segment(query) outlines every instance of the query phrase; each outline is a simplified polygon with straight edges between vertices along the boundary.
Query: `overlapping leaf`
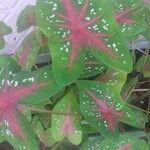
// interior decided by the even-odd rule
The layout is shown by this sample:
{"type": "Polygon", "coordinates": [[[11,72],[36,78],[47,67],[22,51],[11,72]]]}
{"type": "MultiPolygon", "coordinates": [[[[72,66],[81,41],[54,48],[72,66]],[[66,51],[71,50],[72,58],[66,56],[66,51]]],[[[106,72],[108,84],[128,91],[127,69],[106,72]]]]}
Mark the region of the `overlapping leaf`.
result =
{"type": "Polygon", "coordinates": [[[87,0],[82,1],[62,0],[54,0],[56,1],[46,0],[42,1],[38,0],[37,3],[37,12],[38,24],[41,30],[50,38],[49,44],[51,51],[53,64],[53,70],[57,81],[61,84],[68,84],[72,82],[78,78],[82,70],[84,62],[83,58],[85,50],[88,50],[95,55],[95,57],[104,63],[114,68],[119,70],[123,70],[129,72],[132,70],[132,60],[130,55],[127,49],[127,45],[125,44],[124,39],[116,22],[112,14],[112,11],[110,3],[108,0],[100,0],[102,1],[94,0],[91,1],[87,0]]]}
{"type": "Polygon", "coordinates": [[[137,109],[129,107],[128,105],[124,103],[122,99],[116,91],[113,92],[109,90],[109,88],[104,84],[98,82],[92,81],[88,81],[84,80],[86,81],[78,81],[77,84],[79,88],[80,92],[80,108],[83,115],[88,122],[99,132],[104,136],[107,137],[114,137],[114,140],[118,135],[118,131],[117,125],[118,121],[120,121],[128,124],[132,126],[140,128],[144,128],[145,122],[147,122],[147,119],[145,114],[137,109]]]}
{"type": "Polygon", "coordinates": [[[4,23],[5,22],[0,21],[0,49],[3,49],[5,46],[5,41],[4,36],[9,34],[13,31],[12,30],[9,26],[4,23]]]}
{"type": "Polygon", "coordinates": [[[30,126],[25,118],[21,115],[17,109],[18,91],[22,92],[19,94],[21,95],[25,92],[22,87],[21,89],[17,91],[14,86],[14,89],[10,88],[13,83],[13,79],[16,75],[16,74],[20,69],[20,68],[13,59],[12,59],[8,56],[2,56],[4,55],[0,56],[0,82],[0,119],[1,117],[0,126],[0,130],[2,138],[3,138],[11,143],[16,150],[29,149],[34,149],[32,150],[38,149],[38,144],[34,135],[34,134],[31,129],[30,126]]]}
{"type": "Polygon", "coordinates": [[[34,134],[27,120],[24,116],[21,115],[20,110],[22,113],[22,109],[21,105],[27,103],[30,104],[38,104],[42,101],[46,100],[51,96],[60,90],[61,88],[60,86],[56,84],[52,75],[52,72],[49,71],[49,67],[44,68],[40,70],[32,72],[19,72],[20,68],[12,58],[8,56],[0,56],[0,90],[0,119],[1,117],[0,126],[0,131],[4,139],[10,142],[16,150],[29,149],[38,150],[38,144],[34,134]],[[21,99],[22,100],[22,104],[20,103],[21,99]]]}
{"type": "Polygon", "coordinates": [[[145,13],[144,4],[143,0],[111,0],[114,10],[114,17],[115,17],[118,24],[119,24],[122,31],[127,38],[128,41],[133,41],[131,40],[136,39],[141,32],[145,31],[147,26],[146,27],[145,17],[145,13]]]}
{"type": "Polygon", "coordinates": [[[17,31],[20,32],[21,32],[27,29],[31,26],[36,26],[36,12],[35,8],[36,10],[35,6],[29,5],[27,5],[21,12],[17,20],[17,31]]]}
{"type": "Polygon", "coordinates": [[[80,144],[82,140],[82,132],[80,126],[80,118],[77,114],[79,113],[79,109],[78,105],[77,100],[72,90],[70,92],[57,103],[53,110],[54,113],[57,112],[59,112],[60,114],[53,114],[52,117],[52,135],[55,141],[62,141],[65,137],[72,143],[76,145],[80,144]],[[69,115],[61,115],[61,113],[62,113],[65,113],[69,115]]]}
{"type": "Polygon", "coordinates": [[[38,30],[35,30],[27,35],[27,36],[22,42],[19,48],[18,47],[18,51],[16,55],[17,55],[18,59],[18,63],[22,68],[22,70],[27,70],[27,71],[32,69],[34,63],[35,65],[37,58],[37,57],[39,53],[40,48],[45,44],[46,44],[47,40],[45,36],[37,29],[38,30]]]}

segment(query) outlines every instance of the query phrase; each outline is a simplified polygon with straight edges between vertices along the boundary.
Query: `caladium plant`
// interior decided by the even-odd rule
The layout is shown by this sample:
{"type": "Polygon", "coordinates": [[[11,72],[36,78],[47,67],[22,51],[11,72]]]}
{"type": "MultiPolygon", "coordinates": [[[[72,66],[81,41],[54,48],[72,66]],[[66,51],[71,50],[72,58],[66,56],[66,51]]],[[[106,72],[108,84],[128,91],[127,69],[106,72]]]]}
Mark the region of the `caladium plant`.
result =
{"type": "MultiPolygon", "coordinates": [[[[25,37],[17,49],[15,54],[9,56],[3,55],[0,56],[0,142],[7,141],[17,150],[37,150],[46,148],[56,150],[63,150],[75,148],[85,150],[89,149],[116,150],[147,150],[147,143],[149,143],[149,136],[146,135],[149,130],[148,124],[150,111],[149,113],[148,102],[149,90],[147,85],[149,74],[149,51],[137,50],[144,53],[140,58],[133,50],[132,54],[128,48],[127,43],[137,38],[139,34],[144,35],[146,39],[149,39],[149,2],[142,0],[44,0],[38,0],[35,6],[27,5],[21,12],[17,20],[17,32],[22,32],[29,28],[30,33],[25,37]],[[138,134],[127,134],[126,131],[130,132],[136,129],[138,134]],[[144,134],[143,140],[139,139],[141,136],[141,129],[144,134]],[[41,56],[44,60],[41,62],[41,56]]],[[[6,24],[0,21],[0,48],[4,48],[4,36],[11,33],[11,29],[6,24]]]]}

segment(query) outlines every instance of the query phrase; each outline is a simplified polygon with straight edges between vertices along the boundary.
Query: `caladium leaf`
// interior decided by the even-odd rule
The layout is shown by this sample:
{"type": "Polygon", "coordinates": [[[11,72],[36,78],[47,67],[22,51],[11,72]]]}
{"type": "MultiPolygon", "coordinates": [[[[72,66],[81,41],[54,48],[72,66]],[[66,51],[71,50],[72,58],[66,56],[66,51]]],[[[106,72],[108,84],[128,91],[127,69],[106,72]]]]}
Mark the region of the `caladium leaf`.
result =
{"type": "Polygon", "coordinates": [[[20,97],[26,95],[24,94],[30,93],[34,90],[34,86],[33,89],[30,87],[16,87],[17,82],[13,80],[15,77],[18,71],[20,71],[20,68],[13,59],[9,56],[0,55],[0,60],[0,108],[0,129],[1,135],[3,139],[9,141],[16,150],[29,149],[38,149],[38,144],[34,135],[34,134],[30,128],[30,126],[27,121],[21,114],[17,108],[17,103],[20,97]]]}
{"type": "Polygon", "coordinates": [[[143,0],[111,0],[114,10],[114,17],[115,17],[117,22],[120,26],[122,33],[126,36],[128,41],[132,41],[132,40],[137,38],[141,32],[142,32],[146,29],[145,14],[144,4],[143,0]]]}
{"type": "Polygon", "coordinates": [[[150,55],[146,55],[148,56],[143,56],[139,59],[137,63],[136,68],[138,72],[142,72],[145,78],[146,77],[150,77],[150,55]]]}
{"type": "Polygon", "coordinates": [[[118,121],[120,121],[128,124],[132,126],[140,128],[144,128],[145,122],[147,122],[147,120],[146,115],[142,112],[134,108],[131,109],[128,105],[124,103],[122,99],[117,92],[114,92],[110,91],[108,87],[104,84],[94,81],[90,81],[86,80],[84,81],[78,81],[77,84],[80,94],[80,106],[81,112],[85,118],[91,125],[93,127],[104,136],[107,137],[118,137],[118,130],[117,125],[118,121]]]}
{"type": "Polygon", "coordinates": [[[112,11],[110,3],[108,0],[91,0],[93,1],[86,0],[82,1],[64,0],[54,0],[56,1],[46,0],[42,1],[38,0],[37,3],[37,19],[39,27],[49,38],[50,47],[52,56],[53,66],[53,70],[57,81],[61,84],[68,84],[72,82],[78,78],[81,72],[82,67],[84,63],[84,51],[88,50],[95,55],[95,57],[104,63],[114,68],[119,70],[123,70],[129,72],[132,70],[132,59],[126,45],[122,34],[112,14],[112,11]]]}
{"type": "MultiPolygon", "coordinates": [[[[135,137],[131,134],[122,134],[117,141],[114,142],[113,140],[109,139],[105,139],[98,147],[98,149],[113,150],[148,150],[148,147],[145,141],[141,139],[139,139],[136,137],[135,137]]],[[[91,150],[93,149],[88,149],[91,150]]]]}
{"type": "Polygon", "coordinates": [[[110,68],[103,74],[101,74],[95,79],[103,83],[105,83],[110,90],[114,91],[114,90],[118,92],[119,93],[120,93],[122,89],[124,84],[125,84],[127,77],[127,73],[122,71],[117,71],[110,68]]]}
{"type": "Polygon", "coordinates": [[[55,79],[54,79],[52,71],[49,68],[49,66],[47,66],[35,71],[29,72],[21,72],[17,74],[14,80],[15,80],[15,82],[14,84],[18,86],[25,86],[30,85],[34,90],[35,88],[34,93],[31,93],[22,97],[20,97],[20,102],[21,104],[36,105],[40,104],[45,102],[46,103],[50,97],[51,97],[61,90],[62,90],[63,87],[62,87],[56,83],[55,79]]]}
{"type": "Polygon", "coordinates": [[[9,26],[4,23],[5,22],[0,21],[0,49],[3,49],[5,47],[5,43],[4,36],[9,34],[13,31],[12,30],[9,26]]]}
{"type": "Polygon", "coordinates": [[[96,75],[104,71],[105,69],[106,71],[107,66],[108,65],[106,65],[101,62],[94,56],[89,52],[86,52],[85,55],[85,64],[84,69],[81,74],[80,77],[81,78],[88,78],[96,75]]]}
{"type": "Polygon", "coordinates": [[[47,40],[45,36],[37,29],[38,30],[35,30],[27,35],[27,37],[25,37],[25,38],[22,42],[19,48],[18,47],[18,52],[16,54],[18,59],[18,63],[22,68],[22,70],[27,70],[27,71],[32,69],[34,63],[35,65],[37,58],[40,48],[45,44],[46,44],[47,40]]]}
{"type": "Polygon", "coordinates": [[[17,31],[20,32],[21,32],[27,29],[31,26],[36,26],[36,11],[35,6],[29,5],[27,5],[21,12],[18,18],[17,23],[17,31]]]}
{"type": "Polygon", "coordinates": [[[82,140],[82,132],[80,126],[80,118],[77,114],[79,113],[79,109],[78,105],[77,100],[73,92],[73,90],[71,90],[68,94],[59,101],[55,106],[53,110],[55,112],[66,113],[70,113],[67,115],[52,115],[52,125],[51,127],[52,131],[52,135],[55,141],[62,141],[65,137],[72,143],[76,145],[80,144],[82,140]]]}

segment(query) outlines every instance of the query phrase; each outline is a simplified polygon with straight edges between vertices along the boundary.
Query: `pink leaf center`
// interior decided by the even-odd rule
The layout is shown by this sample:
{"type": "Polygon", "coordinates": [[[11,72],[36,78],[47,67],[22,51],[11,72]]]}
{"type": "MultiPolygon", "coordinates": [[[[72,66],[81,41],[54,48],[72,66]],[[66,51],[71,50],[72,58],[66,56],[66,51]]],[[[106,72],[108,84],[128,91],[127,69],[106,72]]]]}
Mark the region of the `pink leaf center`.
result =
{"type": "Polygon", "coordinates": [[[132,150],[131,144],[126,144],[128,145],[125,145],[119,148],[119,150],[132,150]]]}
{"type": "Polygon", "coordinates": [[[94,110],[92,111],[97,112],[101,113],[101,119],[102,119],[107,122],[108,126],[108,129],[113,132],[114,131],[115,131],[116,124],[118,120],[118,119],[122,117],[124,113],[122,112],[115,111],[117,110],[114,108],[115,104],[114,106],[114,102],[111,106],[107,104],[108,103],[104,100],[102,100],[96,97],[95,94],[94,94],[89,91],[87,91],[89,95],[94,101],[96,105],[96,110],[94,110]]]}
{"type": "Polygon", "coordinates": [[[65,135],[69,135],[73,133],[74,131],[73,124],[71,116],[65,116],[62,124],[62,134],[65,135]]]}
{"type": "Polygon", "coordinates": [[[89,4],[89,0],[85,0],[85,4],[84,4],[82,9],[80,10],[76,10],[71,2],[71,0],[61,0],[62,5],[64,6],[65,12],[64,14],[56,14],[58,17],[66,21],[64,22],[66,23],[57,25],[57,27],[65,29],[70,30],[70,33],[66,40],[67,40],[70,42],[71,48],[70,57],[70,61],[68,65],[66,66],[72,66],[75,61],[76,60],[79,49],[86,47],[94,47],[110,56],[112,58],[113,58],[112,49],[108,47],[107,46],[103,40],[103,38],[107,37],[111,37],[112,36],[103,33],[99,33],[95,31],[90,30],[88,27],[89,27],[100,22],[100,17],[98,16],[88,21],[84,19],[86,18],[86,17],[89,4]]]}

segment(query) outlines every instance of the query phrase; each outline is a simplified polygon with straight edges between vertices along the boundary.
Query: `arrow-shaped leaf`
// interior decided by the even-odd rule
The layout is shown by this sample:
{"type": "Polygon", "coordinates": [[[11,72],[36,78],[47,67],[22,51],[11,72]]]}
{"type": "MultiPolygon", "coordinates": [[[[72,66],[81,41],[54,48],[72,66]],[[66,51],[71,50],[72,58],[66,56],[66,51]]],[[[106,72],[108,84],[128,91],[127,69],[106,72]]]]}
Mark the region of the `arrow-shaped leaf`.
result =
{"type": "Polygon", "coordinates": [[[20,68],[12,58],[8,56],[0,56],[0,83],[0,130],[2,138],[3,138],[11,143],[16,150],[29,149],[38,149],[38,144],[29,124],[28,123],[26,119],[20,114],[18,109],[17,108],[17,104],[20,98],[21,97],[29,93],[32,93],[36,88],[36,86],[16,87],[17,86],[17,82],[13,80],[20,69],[20,68]]]}
{"type": "Polygon", "coordinates": [[[12,58],[8,56],[0,56],[3,59],[0,59],[1,64],[0,65],[1,69],[0,75],[0,129],[1,133],[5,139],[6,140],[10,142],[17,150],[28,149],[38,150],[38,144],[36,140],[35,136],[28,122],[20,113],[21,110],[22,112],[22,104],[38,104],[46,100],[51,96],[61,89],[61,88],[54,80],[52,73],[49,69],[49,67],[44,68],[40,70],[31,72],[22,72],[16,73],[18,72],[20,68],[12,58]],[[22,99],[22,103],[21,105],[21,101],[22,99]]]}
{"type": "Polygon", "coordinates": [[[83,58],[85,50],[88,50],[95,55],[95,57],[104,63],[114,68],[119,70],[123,70],[129,72],[132,70],[132,60],[130,55],[127,49],[127,45],[125,44],[123,36],[112,14],[112,11],[110,3],[108,0],[91,0],[93,1],[86,0],[82,1],[62,0],[61,1],[57,0],[54,1],[48,0],[41,1],[39,0],[37,2],[37,16],[38,24],[41,30],[50,38],[49,44],[51,51],[53,64],[53,71],[57,81],[61,84],[68,84],[72,82],[78,78],[82,70],[84,62],[83,58]]]}
{"type": "Polygon", "coordinates": [[[65,113],[67,114],[68,112],[68,115],[52,115],[52,135],[55,141],[62,141],[66,136],[70,142],[76,145],[80,144],[82,140],[82,132],[80,126],[80,119],[78,115],[77,114],[79,111],[77,100],[72,90],[70,92],[57,103],[53,110],[55,112],[65,113]]]}
{"type": "Polygon", "coordinates": [[[122,99],[117,92],[114,92],[110,91],[108,87],[104,84],[98,82],[85,80],[86,81],[78,81],[77,84],[79,88],[80,96],[80,108],[82,113],[85,118],[95,129],[106,137],[113,137],[118,136],[117,132],[117,125],[118,121],[120,121],[139,128],[143,128],[145,123],[147,120],[146,115],[140,111],[134,108],[131,109],[128,105],[124,103],[122,99]]]}

